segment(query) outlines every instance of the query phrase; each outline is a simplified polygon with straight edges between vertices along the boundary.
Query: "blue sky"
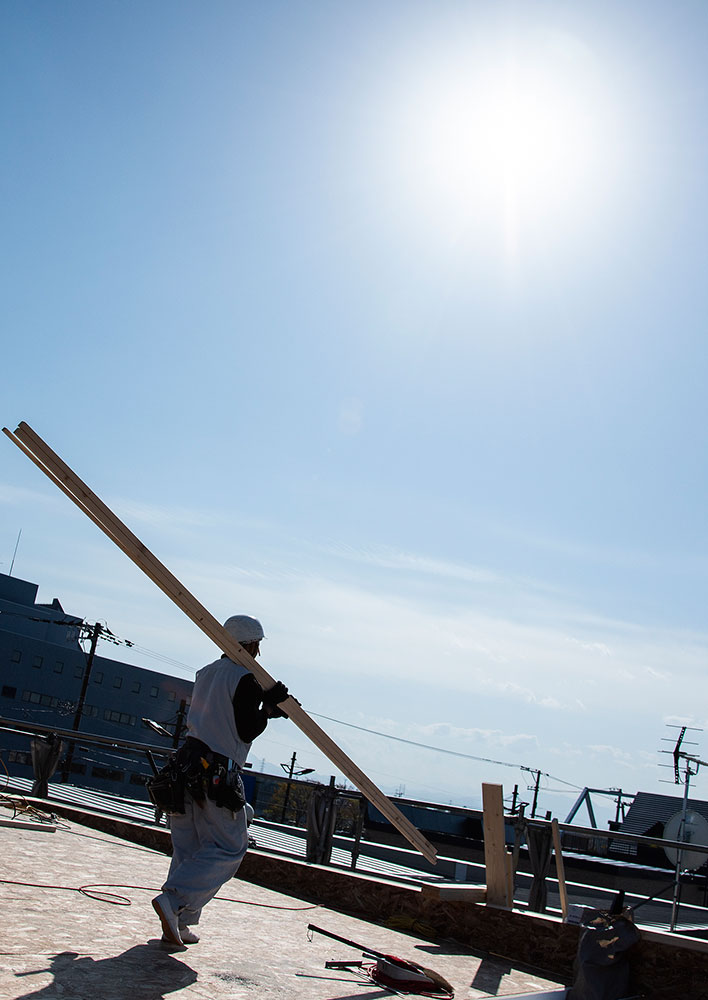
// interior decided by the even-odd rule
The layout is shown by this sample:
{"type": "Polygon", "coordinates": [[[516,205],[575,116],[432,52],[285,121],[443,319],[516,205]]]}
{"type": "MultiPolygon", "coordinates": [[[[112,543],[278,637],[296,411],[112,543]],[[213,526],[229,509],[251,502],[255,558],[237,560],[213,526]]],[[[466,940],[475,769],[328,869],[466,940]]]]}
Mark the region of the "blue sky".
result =
{"type": "MultiPolygon", "coordinates": [[[[3,424],[31,423],[219,618],[243,610],[262,616],[268,636],[262,661],[311,711],[405,739],[548,771],[542,805],[562,816],[582,786],[670,791],[655,763],[668,722],[705,726],[707,635],[705,237],[708,12],[702,3],[269,3],[69,3],[6,2],[0,14],[3,368],[3,424]]],[[[184,665],[185,675],[212,656],[210,645],[6,440],[0,471],[0,569],[7,572],[22,529],[14,573],[40,583],[40,594],[184,665]]],[[[327,722],[326,728],[383,788],[473,804],[482,781],[525,782],[524,772],[436,754],[327,722]]],[[[290,726],[264,735],[253,755],[327,767],[290,726]]]]}

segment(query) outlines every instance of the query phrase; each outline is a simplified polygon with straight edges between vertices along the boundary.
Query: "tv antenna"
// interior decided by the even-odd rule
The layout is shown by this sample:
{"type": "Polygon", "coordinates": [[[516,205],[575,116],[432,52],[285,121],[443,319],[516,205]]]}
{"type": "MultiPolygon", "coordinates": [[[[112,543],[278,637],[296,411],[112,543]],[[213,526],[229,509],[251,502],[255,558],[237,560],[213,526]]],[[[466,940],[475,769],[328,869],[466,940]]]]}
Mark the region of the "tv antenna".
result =
{"type": "MultiPolygon", "coordinates": [[[[698,774],[700,767],[708,765],[694,754],[686,752],[685,746],[697,746],[695,742],[685,740],[686,733],[690,730],[699,732],[703,730],[685,726],[668,726],[680,730],[672,751],[664,750],[659,752],[673,755],[673,764],[663,766],[673,766],[675,784],[684,784],[682,808],[667,821],[664,828],[664,837],[671,840],[689,843],[694,837],[705,844],[708,840],[708,823],[702,815],[688,809],[688,797],[691,778],[698,774]],[[683,779],[681,773],[683,767],[683,779]]],[[[708,858],[706,851],[686,851],[680,848],[667,848],[665,852],[670,860],[675,863],[675,876],[670,927],[670,931],[674,931],[676,927],[680,897],[680,878],[682,870],[691,871],[702,866],[708,858]]]]}
{"type": "Polygon", "coordinates": [[[12,576],[13,569],[19,545],[22,532],[20,528],[17,538],[8,575],[12,576]]]}

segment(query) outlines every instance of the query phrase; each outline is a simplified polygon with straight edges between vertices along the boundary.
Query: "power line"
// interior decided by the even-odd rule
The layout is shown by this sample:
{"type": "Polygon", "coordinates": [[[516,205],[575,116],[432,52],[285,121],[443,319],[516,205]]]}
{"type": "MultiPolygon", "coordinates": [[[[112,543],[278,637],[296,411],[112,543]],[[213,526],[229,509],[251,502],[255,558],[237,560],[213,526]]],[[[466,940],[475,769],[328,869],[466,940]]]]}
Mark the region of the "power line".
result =
{"type": "MultiPolygon", "coordinates": [[[[407,739],[353,724],[314,712],[308,712],[311,716],[318,718],[397,742],[463,759],[532,772],[557,781],[569,788],[580,790],[581,786],[545,772],[541,772],[526,765],[468,754],[407,739]]],[[[194,669],[187,664],[141,646],[129,640],[119,639],[104,627],[103,637],[116,644],[126,646],[143,655],[148,655],[166,664],[190,670],[194,669]]],[[[20,613],[19,616],[54,624],[71,624],[75,627],[81,627],[78,622],[58,621],[54,619],[41,619],[20,613]]],[[[0,614],[14,612],[3,612],[0,608],[0,614]]]]}
{"type": "Polygon", "coordinates": [[[166,664],[188,670],[194,670],[194,667],[165,655],[148,649],[128,640],[123,640],[125,645],[133,649],[137,652],[143,655],[147,655],[156,659],[166,664]]]}
{"type": "MultiPolygon", "coordinates": [[[[471,760],[517,769],[536,772],[535,768],[530,768],[526,765],[477,756],[430,745],[377,731],[313,712],[308,713],[314,717],[323,719],[361,731],[405,744],[432,751],[442,753],[459,758],[471,760]]],[[[571,788],[580,789],[580,786],[545,772],[540,772],[543,776],[551,778],[571,788]]]]}
{"type": "Polygon", "coordinates": [[[0,609],[0,614],[5,614],[14,617],[24,618],[31,621],[61,626],[66,626],[78,628],[83,624],[83,620],[76,618],[45,618],[39,617],[18,611],[13,611],[6,609],[0,609]]]}
{"type": "MultiPolygon", "coordinates": [[[[183,662],[144,647],[130,640],[117,637],[109,630],[106,624],[102,622],[103,630],[101,638],[114,644],[128,647],[143,655],[147,655],[169,665],[193,671],[193,667],[183,662]]],[[[40,617],[36,614],[30,614],[19,611],[12,611],[5,609],[0,609],[0,614],[23,618],[31,622],[61,626],[66,626],[79,630],[87,627],[83,619],[73,618],[56,618],[40,617]]]]}

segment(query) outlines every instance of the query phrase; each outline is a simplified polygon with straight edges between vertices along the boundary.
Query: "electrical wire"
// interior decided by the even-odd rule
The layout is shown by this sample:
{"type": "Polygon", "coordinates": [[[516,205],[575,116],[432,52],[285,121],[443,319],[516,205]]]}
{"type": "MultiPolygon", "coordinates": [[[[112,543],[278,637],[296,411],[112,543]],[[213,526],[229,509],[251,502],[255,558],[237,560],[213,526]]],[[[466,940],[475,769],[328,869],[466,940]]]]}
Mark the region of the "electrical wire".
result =
{"type": "Polygon", "coordinates": [[[126,646],[143,655],[149,656],[161,662],[193,672],[194,672],[194,666],[187,664],[155,651],[151,650],[129,640],[123,640],[126,646]]]}
{"type": "MultiPolygon", "coordinates": [[[[535,773],[536,769],[521,764],[508,762],[464,753],[430,745],[396,736],[353,724],[324,715],[309,711],[310,716],[327,720],[354,729],[408,745],[464,759],[528,771],[535,773]]],[[[581,786],[545,772],[539,772],[545,777],[551,778],[571,788],[581,790],[581,786]]]]}
{"type": "MultiPolygon", "coordinates": [[[[110,630],[105,621],[100,621],[101,633],[100,638],[116,645],[122,645],[134,649],[143,655],[147,655],[167,664],[190,671],[194,671],[194,667],[165,655],[144,647],[130,640],[118,638],[110,630]]],[[[84,620],[73,618],[57,618],[39,617],[35,614],[28,614],[17,611],[11,611],[4,609],[0,609],[0,613],[14,617],[20,617],[32,622],[73,628],[77,630],[91,628],[84,620]]],[[[86,641],[90,636],[83,635],[79,637],[79,641],[86,641]]]]}
{"type": "MultiPolygon", "coordinates": [[[[0,884],[12,885],[25,887],[77,892],[91,898],[114,905],[128,906],[132,905],[131,900],[121,894],[106,892],[102,891],[106,889],[120,888],[151,892],[161,892],[160,888],[119,883],[92,883],[79,886],[71,886],[0,879],[0,884]]],[[[213,899],[221,901],[256,907],[287,911],[305,911],[319,908],[318,904],[303,906],[286,906],[275,904],[261,903],[249,900],[231,898],[216,895],[213,899]]]]}
{"type": "MultiPolygon", "coordinates": [[[[51,824],[59,828],[69,830],[70,828],[68,824],[61,822],[55,814],[45,812],[32,804],[22,795],[14,795],[0,793],[0,805],[6,806],[13,809],[13,820],[19,815],[28,817],[39,825],[44,824],[51,824]]],[[[0,757],[0,763],[4,763],[0,757]]],[[[8,785],[9,783],[9,773],[8,775],[8,785]]]]}
{"type": "MultiPolygon", "coordinates": [[[[459,752],[392,735],[350,723],[322,714],[310,711],[312,717],[319,718],[387,739],[423,749],[477,762],[534,772],[538,770],[521,764],[459,752]]],[[[120,639],[111,633],[106,624],[102,623],[102,637],[116,644],[124,645],[167,664],[189,670],[194,669],[187,664],[146,648],[129,640],[120,639]]],[[[47,622],[53,624],[72,624],[78,627],[86,627],[83,622],[78,626],[76,622],[60,621],[53,619],[43,619],[19,613],[21,617],[25,617],[32,621],[47,622]]],[[[545,777],[550,778],[572,789],[581,790],[581,786],[545,772],[538,772],[545,777]]],[[[43,709],[46,714],[54,709],[43,709]]]]}

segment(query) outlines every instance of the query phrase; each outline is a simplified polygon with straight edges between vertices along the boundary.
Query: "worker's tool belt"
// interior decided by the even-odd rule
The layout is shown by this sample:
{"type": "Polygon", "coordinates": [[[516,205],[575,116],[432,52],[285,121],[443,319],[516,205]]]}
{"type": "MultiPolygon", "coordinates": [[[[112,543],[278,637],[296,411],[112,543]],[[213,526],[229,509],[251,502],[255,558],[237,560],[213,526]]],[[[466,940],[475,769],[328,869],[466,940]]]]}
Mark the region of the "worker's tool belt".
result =
{"type": "Polygon", "coordinates": [[[146,789],[153,804],[160,812],[170,815],[179,814],[184,814],[184,794],[185,786],[182,774],[176,763],[176,755],[172,755],[165,766],[153,777],[146,782],[146,789]]]}
{"type": "Polygon", "coordinates": [[[185,790],[200,805],[207,797],[217,805],[235,811],[243,808],[246,800],[240,768],[222,755],[214,752],[203,742],[193,737],[187,737],[184,744],[170,759],[157,776],[149,780],[146,785],[150,798],[157,808],[166,813],[184,813],[184,798],[185,790]]]}

